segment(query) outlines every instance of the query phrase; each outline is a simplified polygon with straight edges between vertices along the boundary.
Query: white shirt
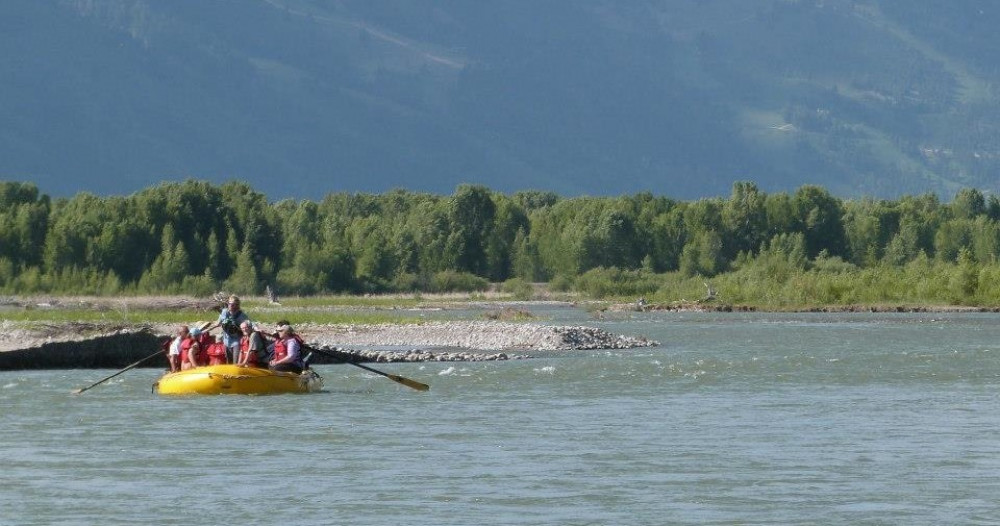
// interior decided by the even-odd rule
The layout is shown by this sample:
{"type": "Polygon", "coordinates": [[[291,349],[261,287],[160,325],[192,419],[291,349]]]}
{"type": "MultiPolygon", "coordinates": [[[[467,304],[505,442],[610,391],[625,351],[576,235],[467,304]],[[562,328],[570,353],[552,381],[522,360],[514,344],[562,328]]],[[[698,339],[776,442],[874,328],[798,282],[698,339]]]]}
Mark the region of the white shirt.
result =
{"type": "Polygon", "coordinates": [[[169,355],[180,355],[180,348],[181,338],[176,336],[171,343],[169,349],[169,355]]]}

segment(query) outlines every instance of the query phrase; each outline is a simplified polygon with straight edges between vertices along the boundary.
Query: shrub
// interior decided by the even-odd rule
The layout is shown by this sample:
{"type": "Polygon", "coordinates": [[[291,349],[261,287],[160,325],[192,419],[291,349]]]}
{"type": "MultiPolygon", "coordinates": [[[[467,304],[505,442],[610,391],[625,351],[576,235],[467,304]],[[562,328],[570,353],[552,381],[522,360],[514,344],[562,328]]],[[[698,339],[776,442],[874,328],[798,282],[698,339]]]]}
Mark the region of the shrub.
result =
{"type": "Polygon", "coordinates": [[[534,289],[532,285],[521,278],[511,278],[500,285],[500,291],[505,293],[512,294],[517,300],[531,300],[534,296],[534,289]]]}
{"type": "Polygon", "coordinates": [[[601,267],[590,270],[578,277],[575,283],[575,289],[596,298],[602,298],[615,296],[620,297],[630,297],[650,295],[656,292],[661,285],[660,280],[655,274],[639,270],[622,270],[615,267],[606,268],[601,267]]]}
{"type": "Polygon", "coordinates": [[[430,280],[429,288],[428,292],[482,292],[488,290],[489,286],[489,282],[487,279],[468,273],[447,270],[435,273],[430,280]]]}
{"type": "Polygon", "coordinates": [[[561,274],[554,277],[548,284],[549,291],[558,292],[570,292],[573,288],[574,280],[572,277],[561,274]]]}

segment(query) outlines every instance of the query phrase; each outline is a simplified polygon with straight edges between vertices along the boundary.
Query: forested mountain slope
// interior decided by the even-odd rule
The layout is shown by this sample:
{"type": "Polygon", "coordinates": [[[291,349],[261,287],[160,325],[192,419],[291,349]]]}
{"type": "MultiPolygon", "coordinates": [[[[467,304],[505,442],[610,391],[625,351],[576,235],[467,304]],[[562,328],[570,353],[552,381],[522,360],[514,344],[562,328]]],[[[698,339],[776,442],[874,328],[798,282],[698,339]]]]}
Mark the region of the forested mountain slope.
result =
{"type": "Polygon", "coordinates": [[[997,94],[1000,5],[987,1],[938,2],[930,0],[817,0],[523,1],[217,0],[8,0],[0,8],[0,179],[31,181],[56,197],[86,190],[104,194],[128,194],[162,181],[192,177],[213,181],[243,179],[272,198],[317,196],[334,191],[382,192],[395,187],[449,194],[461,182],[484,184],[499,191],[550,190],[565,195],[613,195],[643,191],[685,199],[728,194],[733,180],[753,180],[766,191],[790,191],[804,184],[821,184],[837,196],[894,196],[932,191],[950,199],[961,186],[996,192],[1000,165],[997,94]]]}

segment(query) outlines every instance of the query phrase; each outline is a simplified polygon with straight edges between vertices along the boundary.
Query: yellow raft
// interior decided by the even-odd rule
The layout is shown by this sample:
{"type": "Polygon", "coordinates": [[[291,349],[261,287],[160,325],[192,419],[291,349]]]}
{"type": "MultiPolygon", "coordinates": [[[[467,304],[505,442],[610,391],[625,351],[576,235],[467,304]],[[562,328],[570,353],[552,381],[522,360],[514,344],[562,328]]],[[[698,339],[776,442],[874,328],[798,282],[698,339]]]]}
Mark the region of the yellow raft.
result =
{"type": "Polygon", "coordinates": [[[228,364],[201,367],[164,375],[153,387],[159,394],[168,395],[203,394],[207,395],[228,394],[262,395],[317,392],[323,388],[323,378],[311,370],[307,370],[301,374],[272,371],[268,369],[240,366],[228,364]]]}

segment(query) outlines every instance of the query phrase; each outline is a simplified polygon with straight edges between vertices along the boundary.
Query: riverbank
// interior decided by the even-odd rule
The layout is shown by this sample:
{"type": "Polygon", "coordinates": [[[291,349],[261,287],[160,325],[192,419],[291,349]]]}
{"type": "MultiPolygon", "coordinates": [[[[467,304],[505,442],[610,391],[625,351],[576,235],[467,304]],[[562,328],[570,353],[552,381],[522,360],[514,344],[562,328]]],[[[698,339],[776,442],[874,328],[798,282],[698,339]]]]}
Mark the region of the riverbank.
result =
{"type": "MultiPolygon", "coordinates": [[[[533,352],[549,352],[594,349],[623,349],[659,345],[643,336],[615,334],[589,326],[566,326],[496,321],[451,321],[414,324],[343,325],[301,324],[295,328],[310,346],[345,352],[363,362],[477,361],[530,358],[533,352]]],[[[149,355],[173,332],[175,325],[159,324],[153,325],[102,324],[69,322],[65,323],[23,324],[6,321],[0,323],[0,369],[100,367],[119,367],[149,355]]],[[[319,364],[327,360],[318,354],[314,361],[319,364]]]]}
{"type": "MultiPolygon", "coordinates": [[[[544,322],[545,309],[564,307],[584,310],[597,322],[608,317],[644,312],[836,312],[905,313],[934,312],[951,313],[1000,311],[994,307],[911,305],[835,305],[766,310],[752,305],[735,305],[712,301],[648,303],[641,299],[634,302],[570,301],[513,301],[491,298],[448,295],[444,297],[422,298],[345,297],[296,299],[283,306],[256,297],[244,300],[266,333],[274,330],[278,319],[307,320],[294,322],[295,328],[311,346],[345,352],[362,362],[474,361],[530,358],[537,353],[595,349],[626,349],[659,344],[641,335],[615,334],[587,325],[564,326],[544,322]],[[331,323],[331,313],[346,313],[347,319],[366,320],[372,312],[389,313],[375,318],[393,320],[386,323],[331,323]],[[443,312],[450,318],[468,318],[436,321],[430,318],[420,321],[420,316],[435,316],[443,312]]],[[[33,298],[0,298],[0,369],[41,368],[120,367],[149,355],[183,322],[195,326],[215,319],[218,300],[177,297],[103,298],[97,297],[33,298]],[[159,321],[137,324],[134,319],[159,321]]],[[[327,358],[317,355],[314,363],[323,363],[327,358]]]]}

